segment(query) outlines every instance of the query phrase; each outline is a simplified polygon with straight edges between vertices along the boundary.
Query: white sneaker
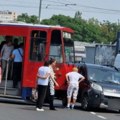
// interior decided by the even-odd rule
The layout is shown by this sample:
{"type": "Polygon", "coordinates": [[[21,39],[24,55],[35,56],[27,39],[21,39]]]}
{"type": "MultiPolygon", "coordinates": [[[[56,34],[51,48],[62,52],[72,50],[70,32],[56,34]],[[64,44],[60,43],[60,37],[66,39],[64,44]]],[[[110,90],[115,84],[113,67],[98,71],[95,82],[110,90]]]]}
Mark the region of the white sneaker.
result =
{"type": "Polygon", "coordinates": [[[40,108],[42,109],[36,108],[36,111],[44,111],[44,109],[40,108]]]}

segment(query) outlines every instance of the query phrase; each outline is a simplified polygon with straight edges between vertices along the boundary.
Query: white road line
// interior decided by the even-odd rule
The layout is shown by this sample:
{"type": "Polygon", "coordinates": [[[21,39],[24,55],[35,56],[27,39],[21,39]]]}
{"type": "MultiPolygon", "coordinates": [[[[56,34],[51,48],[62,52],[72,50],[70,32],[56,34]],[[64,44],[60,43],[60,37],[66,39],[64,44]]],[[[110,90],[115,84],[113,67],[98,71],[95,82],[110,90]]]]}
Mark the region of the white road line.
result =
{"type": "Polygon", "coordinates": [[[106,117],[99,115],[96,116],[102,119],[108,119],[106,117]]]}
{"type": "Polygon", "coordinates": [[[96,116],[102,119],[108,119],[106,117],[99,115],[98,115],[94,112],[90,112],[91,114],[96,116]]]}
{"type": "Polygon", "coordinates": [[[91,114],[96,115],[96,113],[94,112],[90,112],[91,114]]]}

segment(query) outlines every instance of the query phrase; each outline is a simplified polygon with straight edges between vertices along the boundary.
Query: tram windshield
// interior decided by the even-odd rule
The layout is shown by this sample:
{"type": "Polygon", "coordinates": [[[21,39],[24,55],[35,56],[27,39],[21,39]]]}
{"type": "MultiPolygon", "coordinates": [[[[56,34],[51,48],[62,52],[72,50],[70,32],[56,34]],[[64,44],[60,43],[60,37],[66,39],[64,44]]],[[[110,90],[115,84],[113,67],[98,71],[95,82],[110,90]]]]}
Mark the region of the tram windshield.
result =
{"type": "Polygon", "coordinates": [[[62,46],[61,35],[61,31],[59,30],[53,30],[51,36],[51,40],[50,49],[50,53],[49,57],[51,58],[55,58],[56,59],[58,63],[62,63],[63,62],[62,51],[62,46]]]}
{"type": "Polygon", "coordinates": [[[74,44],[71,38],[71,34],[66,32],[63,32],[63,37],[62,35],[63,39],[63,45],[62,43],[61,32],[58,30],[56,30],[52,32],[51,42],[50,49],[50,57],[52,57],[56,59],[57,61],[57,62],[61,63],[63,62],[62,49],[63,47],[64,49],[64,50],[66,61],[67,63],[72,62],[74,62],[74,44]],[[63,46],[64,44],[64,48],[63,46]]]}
{"type": "Polygon", "coordinates": [[[68,63],[74,62],[75,55],[74,48],[74,43],[71,37],[71,33],[63,32],[64,46],[64,50],[67,64],[68,63]]]}

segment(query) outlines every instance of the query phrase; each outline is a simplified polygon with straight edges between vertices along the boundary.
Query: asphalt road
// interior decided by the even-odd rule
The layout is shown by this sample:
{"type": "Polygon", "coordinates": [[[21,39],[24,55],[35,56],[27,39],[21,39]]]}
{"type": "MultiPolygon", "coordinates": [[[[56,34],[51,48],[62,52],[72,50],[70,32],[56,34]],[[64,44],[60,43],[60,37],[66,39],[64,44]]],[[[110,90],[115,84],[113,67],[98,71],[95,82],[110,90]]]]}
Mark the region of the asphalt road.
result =
{"type": "Polygon", "coordinates": [[[57,108],[57,111],[53,111],[49,110],[49,108],[47,104],[44,106],[45,111],[43,112],[39,112],[35,110],[35,106],[33,105],[20,105],[16,104],[0,103],[0,120],[119,120],[120,118],[120,113],[113,111],[100,110],[94,111],[84,111],[80,109],[79,104],[76,105],[76,109],[72,110],[68,110],[64,108],[61,107],[61,105],[60,101],[57,101],[56,99],[55,104],[57,108]]]}

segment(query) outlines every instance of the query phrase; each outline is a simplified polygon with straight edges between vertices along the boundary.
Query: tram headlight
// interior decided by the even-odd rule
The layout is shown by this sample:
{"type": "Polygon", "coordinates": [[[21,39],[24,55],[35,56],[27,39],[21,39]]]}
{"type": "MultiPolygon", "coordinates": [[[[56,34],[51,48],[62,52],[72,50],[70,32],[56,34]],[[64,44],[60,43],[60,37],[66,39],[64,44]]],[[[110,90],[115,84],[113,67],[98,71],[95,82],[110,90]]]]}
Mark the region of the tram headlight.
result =
{"type": "Polygon", "coordinates": [[[101,86],[95,83],[92,83],[91,86],[93,89],[98,91],[102,92],[103,90],[101,86]]]}

